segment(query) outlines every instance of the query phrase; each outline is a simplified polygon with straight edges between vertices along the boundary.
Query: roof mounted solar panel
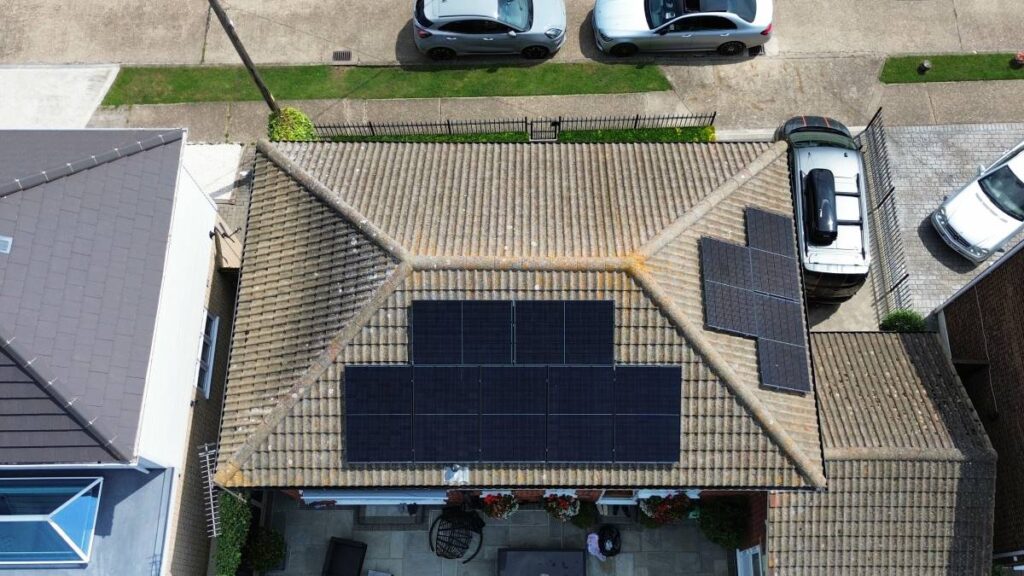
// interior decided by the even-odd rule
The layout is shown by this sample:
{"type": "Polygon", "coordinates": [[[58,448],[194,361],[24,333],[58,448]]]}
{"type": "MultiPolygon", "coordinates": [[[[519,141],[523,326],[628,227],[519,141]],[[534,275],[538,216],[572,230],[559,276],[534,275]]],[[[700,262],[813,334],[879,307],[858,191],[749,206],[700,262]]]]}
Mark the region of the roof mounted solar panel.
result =
{"type": "Polygon", "coordinates": [[[705,323],[710,328],[745,336],[754,337],[758,336],[757,307],[756,294],[749,290],[709,281],[704,281],[704,301],[705,323]]]}
{"type": "Polygon", "coordinates": [[[564,301],[516,301],[514,306],[515,312],[515,364],[565,364],[564,346],[565,330],[564,315],[564,301]]]}
{"type": "Polygon", "coordinates": [[[681,409],[681,382],[682,374],[680,366],[650,366],[646,365],[628,366],[615,366],[614,377],[614,409],[616,415],[652,415],[657,414],[672,415],[678,420],[681,409]]]}
{"type": "Polygon", "coordinates": [[[480,448],[479,415],[426,415],[416,414],[414,434],[415,440],[415,462],[435,462],[444,463],[475,462],[480,460],[480,448]]]}
{"type": "Polygon", "coordinates": [[[803,394],[811,390],[806,348],[770,340],[760,339],[757,344],[759,369],[761,376],[761,385],[766,388],[803,394]]]}
{"type": "Polygon", "coordinates": [[[797,257],[794,235],[794,229],[793,220],[786,216],[754,208],[749,208],[745,210],[747,237],[749,247],[793,258],[797,257]]]}
{"type": "Polygon", "coordinates": [[[347,414],[413,414],[413,393],[412,368],[408,366],[372,366],[352,365],[345,367],[344,373],[345,391],[345,409],[347,414]]]}
{"type": "Polygon", "coordinates": [[[542,415],[547,413],[547,367],[508,366],[496,367],[485,366],[480,368],[481,414],[538,414],[542,415]]]}
{"type": "Polygon", "coordinates": [[[797,346],[805,346],[804,326],[800,305],[796,302],[782,299],[771,296],[758,294],[758,335],[761,340],[765,339],[777,341],[797,346]]]}
{"type": "Polygon", "coordinates": [[[597,418],[590,415],[550,415],[548,419],[547,437],[548,441],[548,451],[547,458],[549,462],[614,462],[614,422],[611,417],[597,418]]]}
{"type": "Polygon", "coordinates": [[[480,406],[479,368],[473,367],[451,366],[414,366],[413,371],[415,394],[415,414],[478,414],[480,406]]]}
{"type": "Polygon", "coordinates": [[[711,281],[743,289],[750,289],[752,285],[752,275],[748,248],[713,238],[702,237],[700,241],[700,250],[701,270],[705,281],[711,281]]]}
{"type": "Polygon", "coordinates": [[[413,415],[348,415],[346,419],[345,446],[345,457],[348,462],[357,463],[386,462],[413,462],[413,415]]]}
{"type": "Polygon", "coordinates": [[[681,422],[678,415],[617,415],[614,420],[615,460],[619,462],[671,463],[678,462],[680,458],[680,430],[681,422]]]}
{"type": "Polygon", "coordinates": [[[753,290],[797,302],[800,298],[800,287],[798,263],[796,259],[781,255],[756,249],[750,249],[753,278],[753,290]]]}
{"type": "Polygon", "coordinates": [[[570,364],[610,365],[614,363],[614,332],[615,328],[614,311],[614,302],[610,300],[603,301],[565,301],[565,363],[570,364]]]}
{"type": "Polygon", "coordinates": [[[462,362],[466,364],[487,364],[492,365],[511,364],[513,359],[512,308],[512,301],[463,301],[462,306],[462,337],[463,355],[462,362]]]}
{"type": "Polygon", "coordinates": [[[498,414],[481,416],[481,462],[543,462],[547,459],[546,415],[542,414],[516,415],[498,414]]]}
{"type": "Polygon", "coordinates": [[[550,366],[548,370],[548,411],[552,414],[587,414],[598,415],[614,413],[614,373],[611,367],[557,366],[550,366]]]}
{"type": "Polygon", "coordinates": [[[462,301],[433,301],[417,300],[411,304],[411,329],[412,364],[462,364],[462,301]]]}

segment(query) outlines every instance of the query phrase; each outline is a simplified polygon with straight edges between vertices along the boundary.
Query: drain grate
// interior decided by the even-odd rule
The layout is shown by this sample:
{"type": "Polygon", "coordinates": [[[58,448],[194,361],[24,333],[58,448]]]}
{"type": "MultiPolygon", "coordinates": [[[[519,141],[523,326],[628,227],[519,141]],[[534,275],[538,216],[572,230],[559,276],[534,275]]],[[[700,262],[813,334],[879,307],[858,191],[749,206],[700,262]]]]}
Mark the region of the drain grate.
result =
{"type": "Polygon", "coordinates": [[[352,59],[352,50],[335,50],[332,55],[332,62],[350,62],[352,59]]]}

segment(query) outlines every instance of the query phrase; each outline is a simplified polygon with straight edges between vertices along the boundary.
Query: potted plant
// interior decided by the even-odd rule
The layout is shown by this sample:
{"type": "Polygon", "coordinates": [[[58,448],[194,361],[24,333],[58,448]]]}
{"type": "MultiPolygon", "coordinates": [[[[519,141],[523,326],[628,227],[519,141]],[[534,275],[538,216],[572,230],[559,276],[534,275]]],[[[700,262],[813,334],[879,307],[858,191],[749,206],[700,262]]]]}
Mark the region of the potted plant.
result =
{"type": "Polygon", "coordinates": [[[685,494],[681,493],[664,497],[654,496],[642,499],[638,503],[639,507],[645,518],[644,524],[650,527],[657,527],[679,521],[687,516],[691,508],[691,501],[685,494]]]}
{"type": "Polygon", "coordinates": [[[512,494],[488,494],[483,497],[483,509],[488,516],[495,519],[507,519],[515,513],[519,507],[519,500],[512,494]]]}
{"type": "Polygon", "coordinates": [[[580,502],[575,496],[569,495],[556,495],[552,494],[544,497],[544,508],[552,517],[563,522],[570,520],[578,514],[580,509],[580,502]]]}

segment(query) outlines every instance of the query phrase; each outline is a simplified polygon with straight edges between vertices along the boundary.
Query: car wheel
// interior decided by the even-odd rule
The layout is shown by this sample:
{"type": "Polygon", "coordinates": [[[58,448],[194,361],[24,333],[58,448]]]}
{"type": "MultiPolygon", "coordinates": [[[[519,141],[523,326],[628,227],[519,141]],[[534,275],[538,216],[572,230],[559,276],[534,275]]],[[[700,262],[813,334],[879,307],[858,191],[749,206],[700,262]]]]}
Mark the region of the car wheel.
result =
{"type": "Polygon", "coordinates": [[[523,49],[522,52],[523,57],[530,59],[541,59],[545,58],[550,54],[550,50],[543,46],[530,46],[523,49]]]}
{"type": "Polygon", "coordinates": [[[725,56],[734,56],[739,54],[746,50],[746,46],[740,42],[727,42],[727,43],[720,45],[717,49],[718,54],[725,56]]]}
{"type": "Polygon", "coordinates": [[[427,56],[434,61],[440,61],[451,60],[456,57],[456,52],[449,48],[439,47],[430,49],[427,53],[427,56]]]}
{"type": "Polygon", "coordinates": [[[614,56],[619,57],[627,57],[635,55],[638,51],[638,47],[633,44],[625,43],[623,44],[617,44],[610,49],[610,53],[614,56]]]}

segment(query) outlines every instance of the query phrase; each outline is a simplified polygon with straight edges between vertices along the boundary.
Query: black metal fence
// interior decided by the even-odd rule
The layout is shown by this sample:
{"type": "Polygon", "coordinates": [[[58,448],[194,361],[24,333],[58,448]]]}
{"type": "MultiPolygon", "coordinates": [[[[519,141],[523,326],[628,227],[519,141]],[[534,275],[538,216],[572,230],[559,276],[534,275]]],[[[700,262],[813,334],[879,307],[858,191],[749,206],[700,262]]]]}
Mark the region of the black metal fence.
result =
{"type": "Polygon", "coordinates": [[[869,212],[869,223],[872,240],[871,246],[872,264],[872,281],[876,304],[876,309],[880,319],[894,310],[912,307],[908,270],[895,198],[895,187],[892,180],[891,164],[888,152],[882,110],[879,109],[857,140],[863,150],[866,169],[866,183],[869,212]]]}
{"type": "Polygon", "coordinates": [[[638,115],[611,117],[583,117],[529,118],[485,120],[449,120],[444,122],[410,123],[368,122],[364,124],[333,124],[317,125],[316,130],[319,137],[326,140],[349,137],[373,138],[378,137],[395,137],[417,135],[451,135],[518,132],[528,135],[531,140],[555,140],[561,131],[629,129],[677,128],[713,126],[717,113],[692,115],[662,115],[654,116],[638,115]]]}

